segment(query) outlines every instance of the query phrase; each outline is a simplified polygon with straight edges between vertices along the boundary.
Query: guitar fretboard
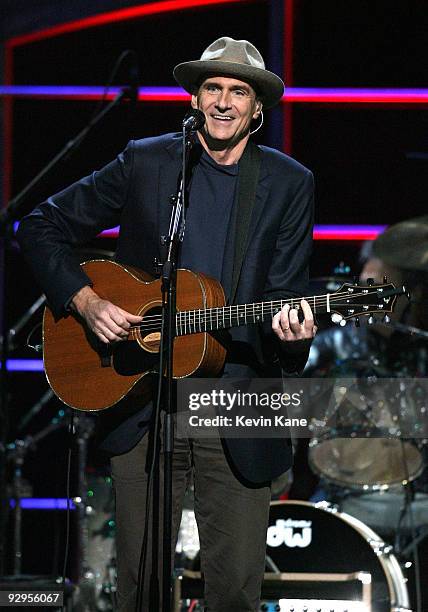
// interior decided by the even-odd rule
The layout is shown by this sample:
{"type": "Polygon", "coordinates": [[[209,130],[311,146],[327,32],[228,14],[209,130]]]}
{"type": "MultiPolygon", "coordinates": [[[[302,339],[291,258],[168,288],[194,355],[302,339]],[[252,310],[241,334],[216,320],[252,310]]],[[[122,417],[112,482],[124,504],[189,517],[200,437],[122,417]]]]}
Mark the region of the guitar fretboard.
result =
{"type": "MultiPolygon", "coordinates": [[[[302,298],[287,299],[239,305],[234,305],[215,308],[193,310],[178,312],[176,316],[176,333],[178,336],[187,334],[214,331],[244,325],[261,323],[268,319],[272,319],[276,313],[280,311],[284,305],[289,304],[291,308],[300,309],[300,302],[302,298]]],[[[327,296],[314,296],[307,298],[314,314],[329,311],[329,301],[330,295],[327,296]]]]}

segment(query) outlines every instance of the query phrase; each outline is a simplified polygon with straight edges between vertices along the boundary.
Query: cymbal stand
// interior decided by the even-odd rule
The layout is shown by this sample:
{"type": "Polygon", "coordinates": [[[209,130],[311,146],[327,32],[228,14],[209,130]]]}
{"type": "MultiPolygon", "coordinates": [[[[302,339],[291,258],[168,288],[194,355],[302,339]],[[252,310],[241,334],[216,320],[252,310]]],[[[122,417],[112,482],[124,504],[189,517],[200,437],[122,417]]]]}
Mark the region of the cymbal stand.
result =
{"type": "MultiPolygon", "coordinates": [[[[43,293],[27,310],[24,314],[9,330],[8,334],[9,346],[9,350],[13,350],[16,346],[16,338],[19,333],[31,319],[39,310],[40,308],[46,304],[46,298],[43,293]]],[[[40,350],[42,348],[40,345],[40,350]]]]}
{"type": "Polygon", "coordinates": [[[66,422],[61,417],[53,419],[51,423],[40,432],[34,436],[28,436],[24,439],[18,439],[7,446],[7,460],[13,463],[13,470],[12,488],[14,504],[13,511],[13,543],[12,550],[13,564],[12,575],[17,576],[21,574],[22,568],[22,510],[21,501],[25,494],[24,490],[25,486],[22,477],[22,469],[28,450],[37,450],[37,444],[48,435],[61,428],[66,426],[66,422]]]}

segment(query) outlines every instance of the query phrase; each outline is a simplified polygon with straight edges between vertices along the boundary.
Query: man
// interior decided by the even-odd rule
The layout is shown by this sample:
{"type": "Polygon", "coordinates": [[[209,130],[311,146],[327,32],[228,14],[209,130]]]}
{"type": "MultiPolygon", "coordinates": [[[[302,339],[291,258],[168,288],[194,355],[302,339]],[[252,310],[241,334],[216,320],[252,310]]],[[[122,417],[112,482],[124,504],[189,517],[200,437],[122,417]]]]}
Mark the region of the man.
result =
{"type": "MultiPolygon", "coordinates": [[[[251,123],[281,99],[284,84],[278,76],[266,70],[262,57],[252,43],[222,37],[210,45],[199,60],[177,65],[174,71],[175,80],[192,94],[191,106],[204,112],[206,123],[198,133],[194,150],[197,160],[191,177],[185,236],[180,255],[180,265],[220,279],[231,304],[304,295],[312,236],[313,174],[292,159],[266,147],[257,147],[249,141],[251,123]]],[[[116,260],[152,272],[155,257],[163,257],[161,236],[167,234],[170,213],[169,198],[175,191],[181,165],[181,136],[169,134],[130,143],[117,160],[49,199],[20,223],[19,241],[57,317],[65,315],[67,309],[77,312],[102,342],[119,342],[127,337],[130,326],[141,319],[96,296],[89,279],[74,261],[72,248],[105,228],[121,224],[116,260]]],[[[265,560],[265,543],[270,497],[270,481],[291,467],[290,441],[254,439],[206,440],[176,440],[174,452],[174,534],[178,530],[182,497],[193,469],[195,486],[195,508],[201,543],[201,564],[205,580],[205,606],[210,612],[257,610],[265,560]]],[[[133,612],[143,525],[148,437],[143,435],[150,425],[151,405],[135,410],[135,404],[104,415],[104,427],[108,432],[101,446],[111,453],[116,502],[119,610],[133,612]]],[[[268,325],[235,328],[230,332],[224,376],[265,376],[296,375],[303,367],[316,329],[309,304],[301,302],[304,320],[300,322],[296,310],[285,306],[268,325]]]]}

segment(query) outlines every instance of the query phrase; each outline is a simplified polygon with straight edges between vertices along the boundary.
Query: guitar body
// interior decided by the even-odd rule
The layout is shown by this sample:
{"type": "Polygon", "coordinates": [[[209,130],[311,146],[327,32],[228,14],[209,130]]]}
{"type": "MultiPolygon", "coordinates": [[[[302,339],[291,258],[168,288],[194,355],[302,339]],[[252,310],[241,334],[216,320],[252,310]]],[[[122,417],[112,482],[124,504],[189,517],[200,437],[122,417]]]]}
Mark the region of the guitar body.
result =
{"type": "MultiPolygon", "coordinates": [[[[87,327],[77,315],[71,315],[56,322],[49,308],[45,309],[43,321],[43,345],[45,370],[48,381],[54,392],[65,404],[80,410],[92,411],[105,409],[115,404],[131,392],[149,399],[151,387],[149,374],[155,371],[158,364],[160,329],[154,329],[151,322],[160,322],[161,292],[160,280],[152,278],[142,271],[113,262],[101,260],[94,260],[81,265],[93,283],[93,290],[101,297],[110,301],[128,312],[145,317],[140,327],[132,330],[127,340],[113,345],[104,345],[87,327]]],[[[211,333],[202,332],[177,336],[174,340],[174,352],[173,371],[174,378],[182,378],[192,374],[215,375],[223,368],[226,350],[211,333]]],[[[187,270],[177,270],[177,311],[182,311],[224,306],[225,302],[223,289],[218,282],[202,274],[197,274],[187,270]]]]}

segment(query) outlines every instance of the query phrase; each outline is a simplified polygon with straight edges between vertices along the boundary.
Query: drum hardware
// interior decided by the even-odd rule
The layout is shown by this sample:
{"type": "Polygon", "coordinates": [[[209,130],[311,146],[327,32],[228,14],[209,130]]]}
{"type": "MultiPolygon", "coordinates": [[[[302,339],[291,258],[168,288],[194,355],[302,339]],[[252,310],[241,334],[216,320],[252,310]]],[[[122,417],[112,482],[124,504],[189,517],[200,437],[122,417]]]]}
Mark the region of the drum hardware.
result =
{"type": "MultiPolygon", "coordinates": [[[[92,433],[94,425],[91,419],[83,415],[74,418],[74,431],[76,435],[77,453],[77,469],[78,475],[76,496],[71,499],[75,505],[75,515],[77,519],[77,528],[78,536],[76,562],[75,566],[71,572],[73,576],[73,610],[80,612],[95,612],[95,599],[94,574],[86,561],[87,541],[88,537],[87,528],[86,483],[84,470],[86,465],[88,440],[92,433]]],[[[57,416],[41,431],[33,436],[28,436],[23,440],[17,440],[8,446],[8,460],[13,463],[13,478],[12,489],[15,502],[13,512],[14,533],[13,548],[13,570],[15,578],[19,578],[22,565],[22,540],[21,533],[22,511],[20,501],[23,497],[25,483],[22,479],[21,472],[28,450],[37,450],[37,445],[48,435],[68,425],[64,415],[68,414],[64,410],[60,410],[57,416]]],[[[40,399],[37,405],[42,403],[40,399]]]]}
{"type": "MultiPolygon", "coordinates": [[[[42,409],[54,396],[54,394],[50,388],[43,394],[43,395],[21,419],[18,425],[18,432],[21,432],[28,424],[42,409]]],[[[61,417],[64,415],[63,411],[61,411],[57,414],[61,417]]]]}
{"type": "Polygon", "coordinates": [[[427,339],[428,337],[428,331],[409,325],[401,323],[402,322],[391,321],[390,324],[391,327],[396,330],[409,335],[413,337],[427,339]]]}
{"type": "Polygon", "coordinates": [[[11,491],[14,502],[13,513],[13,543],[12,548],[13,570],[13,576],[20,576],[22,568],[22,513],[21,500],[28,495],[28,484],[22,477],[22,470],[28,451],[33,451],[37,449],[37,445],[48,435],[66,426],[66,423],[63,418],[64,414],[61,410],[56,417],[42,430],[37,434],[33,436],[28,436],[24,439],[18,439],[7,445],[7,456],[5,460],[12,463],[12,484],[11,491]]]}
{"type": "Polygon", "coordinates": [[[391,553],[394,549],[392,545],[389,545],[384,542],[380,540],[375,540],[368,538],[368,542],[371,546],[374,552],[377,556],[387,555],[391,553]]]}
{"type": "MultiPolygon", "coordinates": [[[[54,591],[60,588],[64,593],[64,605],[60,610],[70,612],[74,610],[73,599],[75,592],[75,587],[67,578],[64,584],[62,576],[22,575],[22,510],[21,501],[30,494],[28,483],[22,477],[22,469],[28,452],[36,450],[38,443],[51,433],[67,425],[60,411],[56,417],[41,431],[33,436],[27,436],[24,440],[19,439],[7,445],[7,461],[12,462],[12,476],[11,496],[14,502],[13,507],[13,541],[12,545],[13,575],[9,576],[3,576],[0,582],[0,590],[27,591],[54,591]]],[[[51,608],[53,612],[57,608],[51,608]]]]}
{"type": "Polygon", "coordinates": [[[271,572],[275,573],[276,574],[280,574],[281,572],[277,565],[274,563],[270,556],[266,554],[265,557],[265,569],[267,569],[271,572]]]}
{"type": "Polygon", "coordinates": [[[24,314],[9,330],[8,335],[9,350],[13,350],[20,345],[15,341],[19,333],[26,325],[31,319],[46,303],[46,297],[42,294],[27,310],[24,314]]]}

